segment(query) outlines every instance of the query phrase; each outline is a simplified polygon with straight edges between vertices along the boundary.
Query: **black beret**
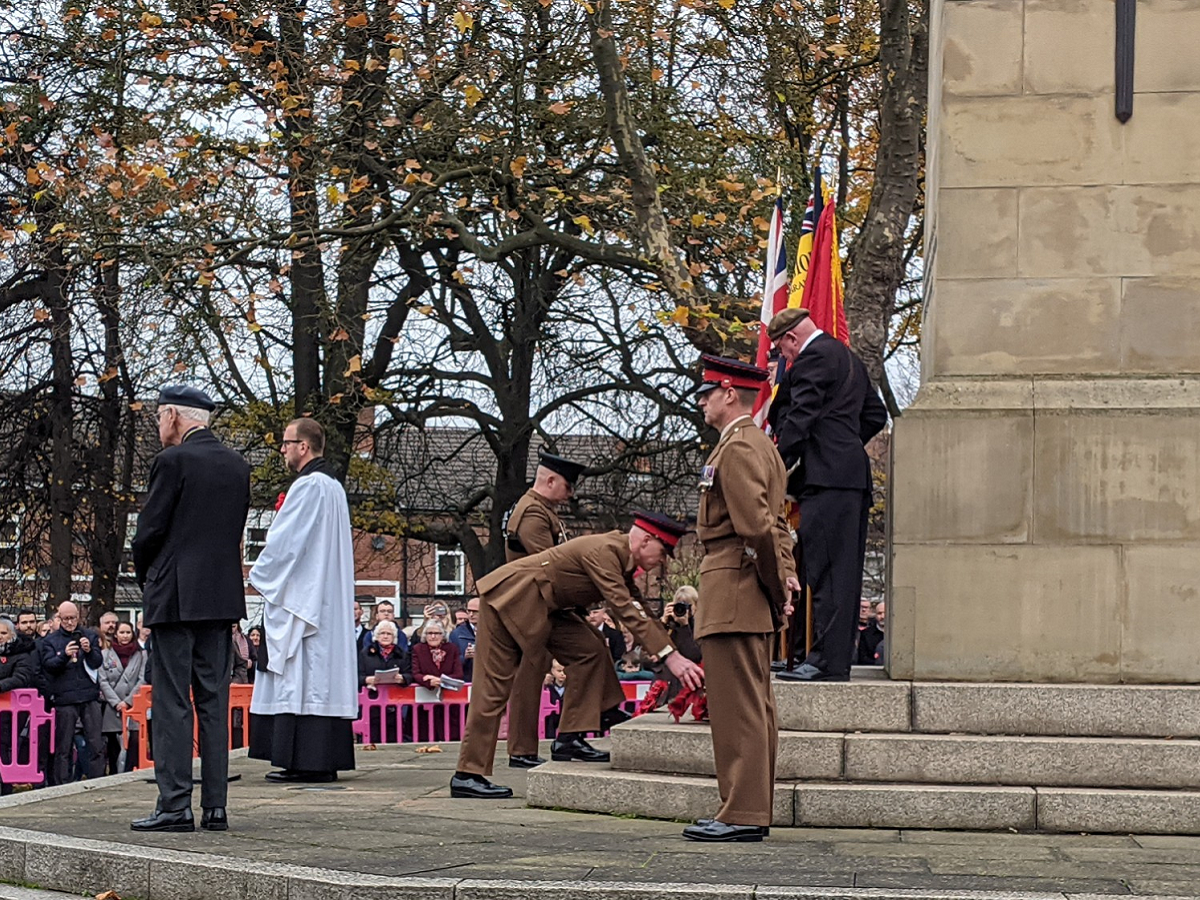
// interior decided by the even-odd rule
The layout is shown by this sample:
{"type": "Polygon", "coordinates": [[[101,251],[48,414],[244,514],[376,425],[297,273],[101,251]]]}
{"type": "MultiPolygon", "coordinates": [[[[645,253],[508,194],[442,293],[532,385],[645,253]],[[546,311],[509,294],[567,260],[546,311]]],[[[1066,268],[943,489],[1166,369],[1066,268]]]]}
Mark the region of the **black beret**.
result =
{"type": "Polygon", "coordinates": [[[539,467],[544,467],[562,476],[570,484],[574,486],[585,466],[576,462],[571,461],[563,457],[548,453],[543,450],[539,449],[538,456],[539,467]]]}
{"type": "Polygon", "coordinates": [[[199,409],[211,412],[216,409],[216,404],[202,390],[186,385],[169,385],[161,388],[158,399],[159,406],[167,404],[199,409]]]}

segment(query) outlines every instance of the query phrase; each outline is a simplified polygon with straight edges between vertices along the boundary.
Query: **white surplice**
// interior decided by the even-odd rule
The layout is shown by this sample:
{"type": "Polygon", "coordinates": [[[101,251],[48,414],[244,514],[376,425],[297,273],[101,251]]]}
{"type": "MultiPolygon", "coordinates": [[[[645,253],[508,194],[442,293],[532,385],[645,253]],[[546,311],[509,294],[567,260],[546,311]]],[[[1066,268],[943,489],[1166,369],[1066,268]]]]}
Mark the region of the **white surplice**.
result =
{"type": "Polygon", "coordinates": [[[354,561],[348,505],[344,489],[338,482],[321,471],[300,476],[291,487],[268,532],[265,546],[250,572],[249,581],[264,596],[264,639],[267,645],[267,670],[256,673],[250,713],[265,715],[292,714],[354,719],[358,713],[357,657],[354,651],[354,561]]]}

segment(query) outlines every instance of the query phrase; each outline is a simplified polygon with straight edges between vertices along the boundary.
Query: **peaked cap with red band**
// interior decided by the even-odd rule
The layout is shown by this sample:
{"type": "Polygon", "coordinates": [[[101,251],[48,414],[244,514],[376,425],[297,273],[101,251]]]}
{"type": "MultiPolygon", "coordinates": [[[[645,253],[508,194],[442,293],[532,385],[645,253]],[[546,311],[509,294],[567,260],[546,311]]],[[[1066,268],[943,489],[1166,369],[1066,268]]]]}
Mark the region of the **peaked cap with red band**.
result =
{"type": "Polygon", "coordinates": [[[638,510],[634,512],[634,525],[642,529],[663,543],[668,553],[673,556],[675,548],[682,536],[689,530],[687,525],[662,514],[638,510]]]}
{"type": "Polygon", "coordinates": [[[769,374],[766,369],[735,359],[704,354],[701,358],[702,374],[702,383],[697,390],[698,395],[717,388],[735,388],[757,390],[768,380],[769,374]]]}

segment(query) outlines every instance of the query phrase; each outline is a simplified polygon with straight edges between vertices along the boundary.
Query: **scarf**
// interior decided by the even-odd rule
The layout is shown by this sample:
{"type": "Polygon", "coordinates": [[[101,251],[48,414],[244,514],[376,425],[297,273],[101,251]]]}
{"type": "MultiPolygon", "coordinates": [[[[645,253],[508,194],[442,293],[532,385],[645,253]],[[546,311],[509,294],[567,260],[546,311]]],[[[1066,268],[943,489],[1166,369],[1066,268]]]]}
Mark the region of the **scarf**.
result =
{"type": "Polygon", "coordinates": [[[446,651],[440,648],[436,649],[431,647],[430,650],[431,657],[433,664],[440,672],[443,661],[446,655],[446,651]]]}
{"type": "Polygon", "coordinates": [[[133,655],[139,651],[139,645],[135,640],[123,645],[115,642],[111,645],[111,648],[120,660],[122,668],[127,668],[129,661],[133,655]]]}
{"type": "Polygon", "coordinates": [[[389,660],[397,645],[393,644],[386,647],[379,645],[380,656],[385,660],[389,660]]]}

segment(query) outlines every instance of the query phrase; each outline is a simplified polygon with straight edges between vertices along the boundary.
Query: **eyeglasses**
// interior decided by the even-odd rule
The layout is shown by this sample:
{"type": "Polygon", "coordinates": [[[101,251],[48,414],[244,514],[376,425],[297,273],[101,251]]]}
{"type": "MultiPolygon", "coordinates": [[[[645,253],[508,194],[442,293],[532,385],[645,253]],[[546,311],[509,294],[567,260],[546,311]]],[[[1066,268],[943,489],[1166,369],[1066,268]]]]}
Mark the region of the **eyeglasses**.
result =
{"type": "Polygon", "coordinates": [[[280,441],[281,448],[289,444],[298,444],[306,442],[301,439],[285,439],[280,441]]]}

